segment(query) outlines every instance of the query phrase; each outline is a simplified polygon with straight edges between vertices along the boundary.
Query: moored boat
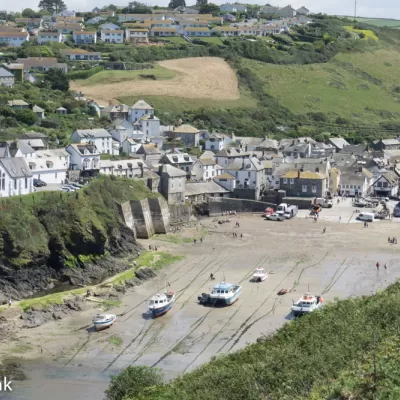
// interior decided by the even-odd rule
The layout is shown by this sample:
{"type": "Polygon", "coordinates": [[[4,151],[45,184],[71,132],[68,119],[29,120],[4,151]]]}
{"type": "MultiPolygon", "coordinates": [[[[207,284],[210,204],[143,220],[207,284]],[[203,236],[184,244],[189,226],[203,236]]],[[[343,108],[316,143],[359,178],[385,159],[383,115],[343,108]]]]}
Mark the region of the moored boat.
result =
{"type": "Polygon", "coordinates": [[[94,326],[97,331],[108,328],[108,327],[112,326],[116,319],[116,315],[114,314],[96,314],[93,318],[93,322],[94,326]]]}
{"type": "Polygon", "coordinates": [[[320,296],[314,296],[307,292],[296,302],[298,303],[293,303],[291,309],[294,315],[296,316],[304,314],[307,314],[321,307],[323,302],[324,302],[323,298],[320,296]]]}
{"type": "Polygon", "coordinates": [[[255,282],[261,282],[268,278],[269,274],[264,268],[260,267],[258,267],[254,272],[252,281],[253,280],[255,282]]]}
{"type": "Polygon", "coordinates": [[[239,297],[242,289],[240,285],[222,282],[214,286],[214,287],[209,297],[209,301],[213,303],[218,304],[230,305],[234,303],[239,297]]]}
{"type": "Polygon", "coordinates": [[[157,294],[152,297],[149,302],[148,307],[153,317],[158,317],[163,315],[167,313],[171,308],[175,300],[175,294],[172,292],[166,292],[162,294],[157,294]]]}

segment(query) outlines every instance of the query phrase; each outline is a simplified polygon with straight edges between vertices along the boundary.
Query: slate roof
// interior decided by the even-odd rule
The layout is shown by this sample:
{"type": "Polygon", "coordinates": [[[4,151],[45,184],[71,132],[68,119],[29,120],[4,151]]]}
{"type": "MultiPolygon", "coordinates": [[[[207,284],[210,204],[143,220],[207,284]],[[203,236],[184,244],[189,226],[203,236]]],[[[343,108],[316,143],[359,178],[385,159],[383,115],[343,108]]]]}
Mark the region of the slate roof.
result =
{"type": "Polygon", "coordinates": [[[155,144],[151,143],[147,144],[144,144],[138,149],[137,154],[155,155],[160,154],[160,150],[157,148],[155,144]]]}
{"type": "Polygon", "coordinates": [[[182,124],[184,125],[179,126],[174,129],[174,132],[179,133],[199,133],[199,130],[196,128],[192,126],[187,124],[182,124]]]}
{"type": "Polygon", "coordinates": [[[139,100],[130,107],[131,109],[146,110],[153,110],[153,107],[143,100],[139,100]]]}
{"type": "Polygon", "coordinates": [[[32,109],[32,111],[36,113],[40,112],[41,113],[45,111],[45,110],[40,107],[36,105],[34,105],[32,109]]]}
{"type": "Polygon", "coordinates": [[[187,163],[191,162],[192,163],[193,161],[190,155],[186,153],[169,153],[171,154],[167,154],[163,157],[166,157],[171,164],[182,163],[187,163]]]}
{"type": "Polygon", "coordinates": [[[292,170],[287,172],[282,176],[280,177],[284,178],[288,178],[295,179],[293,178],[308,179],[324,179],[326,178],[325,174],[320,173],[316,172],[306,171],[300,172],[297,170],[292,170]]]}
{"type": "Polygon", "coordinates": [[[211,151],[206,151],[198,158],[201,159],[205,158],[209,159],[213,159],[215,158],[215,154],[211,151]]]}
{"type": "Polygon", "coordinates": [[[230,174],[226,172],[226,173],[221,174],[214,178],[216,180],[222,179],[231,180],[235,180],[235,177],[230,174]]]}
{"type": "Polygon", "coordinates": [[[214,181],[212,179],[211,181],[205,182],[187,182],[185,186],[185,196],[192,196],[204,194],[225,193],[229,193],[229,191],[224,188],[214,181]]]}
{"type": "Polygon", "coordinates": [[[81,138],[100,138],[111,137],[111,134],[105,129],[101,128],[98,128],[94,129],[79,129],[75,131],[79,136],[81,138]]]}
{"type": "Polygon", "coordinates": [[[0,77],[14,77],[14,75],[10,72],[5,69],[6,68],[0,67],[0,77]]]}
{"type": "Polygon", "coordinates": [[[342,149],[344,147],[349,145],[349,144],[345,139],[341,138],[330,138],[329,141],[333,146],[339,149],[342,149]]]}
{"type": "Polygon", "coordinates": [[[201,158],[197,160],[204,166],[207,166],[214,165],[217,163],[212,159],[205,158],[201,158]]]}
{"type": "Polygon", "coordinates": [[[161,171],[164,173],[168,174],[171,177],[186,177],[186,172],[180,169],[168,164],[164,164],[162,167],[161,171]]]}
{"type": "Polygon", "coordinates": [[[30,105],[26,102],[22,100],[9,100],[8,103],[8,105],[12,107],[13,106],[28,106],[30,105]]]}
{"type": "Polygon", "coordinates": [[[4,158],[0,159],[0,164],[7,172],[11,178],[19,178],[32,177],[32,174],[25,160],[25,158],[20,157],[17,157],[13,158],[4,158]]]}

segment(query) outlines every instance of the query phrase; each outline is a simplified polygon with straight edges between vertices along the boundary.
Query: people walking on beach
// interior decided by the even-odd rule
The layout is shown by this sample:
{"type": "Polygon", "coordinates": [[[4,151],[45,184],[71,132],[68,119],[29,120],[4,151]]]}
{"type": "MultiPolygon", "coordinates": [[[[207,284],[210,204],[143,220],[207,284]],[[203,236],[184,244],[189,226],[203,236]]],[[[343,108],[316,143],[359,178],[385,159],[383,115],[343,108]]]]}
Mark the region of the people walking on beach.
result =
{"type": "Polygon", "coordinates": [[[387,270],[387,264],[385,262],[384,267],[384,269],[387,270]]]}
{"type": "Polygon", "coordinates": [[[194,239],[194,243],[195,245],[197,241],[195,240],[197,239],[194,239]]]}
{"type": "Polygon", "coordinates": [[[155,245],[154,250],[157,251],[157,247],[155,245]]]}
{"type": "Polygon", "coordinates": [[[243,234],[241,232],[241,239],[243,239],[243,234]]]}
{"type": "Polygon", "coordinates": [[[388,237],[388,243],[391,243],[391,239],[392,238],[388,237]]]}
{"type": "Polygon", "coordinates": [[[324,227],[323,230],[323,235],[326,231],[326,227],[324,227]]]}
{"type": "Polygon", "coordinates": [[[379,270],[380,265],[378,261],[376,264],[377,271],[378,270],[379,270]]]}
{"type": "Polygon", "coordinates": [[[341,216],[339,216],[339,222],[341,222],[341,216]]]}

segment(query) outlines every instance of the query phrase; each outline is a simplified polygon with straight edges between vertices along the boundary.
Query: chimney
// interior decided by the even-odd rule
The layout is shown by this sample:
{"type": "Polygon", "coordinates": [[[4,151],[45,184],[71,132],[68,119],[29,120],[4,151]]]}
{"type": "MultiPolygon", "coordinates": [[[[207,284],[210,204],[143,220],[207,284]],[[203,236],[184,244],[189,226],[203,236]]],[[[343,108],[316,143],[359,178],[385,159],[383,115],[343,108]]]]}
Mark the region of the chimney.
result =
{"type": "Polygon", "coordinates": [[[293,138],[292,145],[294,145],[295,144],[295,140],[293,138]]]}
{"type": "Polygon", "coordinates": [[[316,167],[315,170],[316,173],[319,173],[319,167],[316,167]]]}
{"type": "Polygon", "coordinates": [[[297,178],[299,179],[300,178],[300,174],[301,170],[299,168],[298,171],[297,178]]]}
{"type": "Polygon", "coordinates": [[[245,165],[245,157],[243,157],[242,164],[242,169],[244,169],[245,165]]]}

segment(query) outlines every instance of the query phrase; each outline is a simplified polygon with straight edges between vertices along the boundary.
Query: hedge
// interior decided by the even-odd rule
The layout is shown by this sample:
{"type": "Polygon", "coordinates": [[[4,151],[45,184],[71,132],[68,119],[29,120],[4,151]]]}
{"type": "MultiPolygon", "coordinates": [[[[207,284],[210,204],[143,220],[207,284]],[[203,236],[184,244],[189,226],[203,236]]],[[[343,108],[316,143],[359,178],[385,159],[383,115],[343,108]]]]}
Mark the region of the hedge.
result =
{"type": "Polygon", "coordinates": [[[69,78],[73,80],[78,79],[86,79],[95,74],[104,70],[104,67],[102,66],[99,66],[86,70],[71,72],[68,74],[69,78]]]}

